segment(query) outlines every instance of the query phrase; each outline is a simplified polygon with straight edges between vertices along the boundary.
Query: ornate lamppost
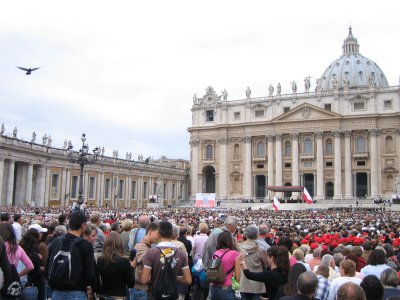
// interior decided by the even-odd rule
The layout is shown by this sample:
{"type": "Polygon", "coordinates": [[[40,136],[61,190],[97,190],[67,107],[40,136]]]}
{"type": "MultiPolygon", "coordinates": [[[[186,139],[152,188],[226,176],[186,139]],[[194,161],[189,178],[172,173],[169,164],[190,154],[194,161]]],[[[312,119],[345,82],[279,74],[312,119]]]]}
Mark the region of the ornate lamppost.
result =
{"type": "Polygon", "coordinates": [[[81,139],[82,143],[82,147],[77,152],[73,150],[73,146],[69,145],[67,149],[68,161],[72,163],[76,163],[80,165],[80,177],[79,181],[78,200],[79,205],[83,204],[84,200],[83,195],[83,186],[84,166],[90,164],[94,164],[97,160],[101,150],[97,147],[93,150],[93,154],[89,153],[89,146],[86,142],[86,136],[84,132],[81,139]]]}

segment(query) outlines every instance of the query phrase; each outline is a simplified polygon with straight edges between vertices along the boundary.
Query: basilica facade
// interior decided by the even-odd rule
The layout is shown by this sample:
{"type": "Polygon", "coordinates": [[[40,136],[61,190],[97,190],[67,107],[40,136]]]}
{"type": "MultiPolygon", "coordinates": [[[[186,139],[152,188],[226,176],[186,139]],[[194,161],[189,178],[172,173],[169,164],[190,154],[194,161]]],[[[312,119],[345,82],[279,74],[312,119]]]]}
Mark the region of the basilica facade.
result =
{"type": "MultiPolygon", "coordinates": [[[[230,100],[225,89],[220,96],[209,86],[201,98],[194,96],[192,110],[192,125],[188,130],[190,134],[191,168],[191,195],[193,199],[198,192],[216,193],[217,199],[242,198],[271,198],[266,186],[305,186],[314,199],[342,199],[391,197],[394,192],[395,181],[400,168],[400,86],[390,86],[383,72],[375,62],[360,54],[358,42],[350,29],[342,47],[342,55],[331,63],[312,88],[309,77],[304,79],[304,90],[299,93],[296,81],[291,83],[293,92],[281,95],[281,85],[270,86],[265,96],[252,97],[250,87],[246,90],[244,99],[230,100]]],[[[296,193],[277,193],[278,197],[299,197],[296,193]]]]}
{"type": "MultiPolygon", "coordinates": [[[[143,159],[141,154],[135,162],[130,153],[126,153],[126,158],[118,158],[118,153],[115,149],[112,157],[105,155],[103,149],[95,163],[84,166],[83,183],[83,198],[87,206],[100,207],[129,208],[146,208],[148,203],[155,198],[159,200],[156,204],[162,206],[174,205],[187,199],[189,191],[189,162],[185,160],[174,160],[163,157],[159,160],[143,159]]],[[[0,192],[1,206],[23,206],[30,205],[36,207],[70,207],[73,203],[78,201],[80,168],[79,164],[69,162],[66,144],[61,149],[51,145],[51,140],[41,143],[37,143],[34,138],[29,142],[17,137],[15,127],[13,135],[6,136],[3,124],[0,136],[0,192]]]]}

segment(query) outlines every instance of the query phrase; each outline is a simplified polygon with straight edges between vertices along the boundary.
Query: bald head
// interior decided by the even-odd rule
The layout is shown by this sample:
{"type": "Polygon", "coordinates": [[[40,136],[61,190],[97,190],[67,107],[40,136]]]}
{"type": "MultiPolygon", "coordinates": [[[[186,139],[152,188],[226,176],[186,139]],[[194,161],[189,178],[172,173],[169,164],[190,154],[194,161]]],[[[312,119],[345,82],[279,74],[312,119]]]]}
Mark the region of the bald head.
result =
{"type": "Polygon", "coordinates": [[[142,228],[146,229],[147,227],[150,223],[150,218],[148,216],[144,215],[143,215],[139,217],[138,221],[140,228],[142,228]]]}
{"type": "Polygon", "coordinates": [[[349,282],[347,282],[339,287],[337,294],[336,300],[366,300],[366,297],[364,291],[359,285],[349,282]]]}

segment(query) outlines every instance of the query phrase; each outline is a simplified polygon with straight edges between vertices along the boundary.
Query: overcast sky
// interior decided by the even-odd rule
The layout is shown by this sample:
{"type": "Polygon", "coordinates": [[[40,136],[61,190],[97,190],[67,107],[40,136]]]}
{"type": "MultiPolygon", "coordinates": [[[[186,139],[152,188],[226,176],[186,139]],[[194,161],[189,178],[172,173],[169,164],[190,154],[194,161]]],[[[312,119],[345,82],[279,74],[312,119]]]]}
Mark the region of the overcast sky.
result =
{"type": "Polygon", "coordinates": [[[206,0],[198,1],[183,0],[123,1],[38,1],[21,1],[3,1],[0,7],[0,123],[5,123],[7,135],[11,135],[14,126],[18,126],[18,137],[30,140],[32,131],[36,131],[39,141],[44,134],[52,136],[53,146],[62,147],[64,139],[70,139],[77,149],[80,145],[80,134],[85,131],[90,147],[100,145],[106,147],[106,154],[111,156],[113,149],[118,149],[121,158],[128,150],[136,160],[138,153],[156,158],[162,156],[189,159],[189,136],[187,129],[191,124],[191,107],[194,92],[199,97],[204,95],[206,87],[210,85],[219,93],[223,88],[229,92],[228,100],[244,99],[246,86],[251,87],[253,97],[267,96],[269,84],[282,83],[282,93],[290,92],[290,81],[297,81],[299,92],[304,91],[303,78],[311,75],[312,91],[316,80],[331,62],[341,56],[343,40],[347,37],[349,24],[353,27],[353,33],[360,45],[360,52],[378,64],[385,73],[390,85],[398,85],[400,72],[399,12],[400,1],[265,1],[206,0]],[[42,67],[29,77],[15,66],[42,67]]]}

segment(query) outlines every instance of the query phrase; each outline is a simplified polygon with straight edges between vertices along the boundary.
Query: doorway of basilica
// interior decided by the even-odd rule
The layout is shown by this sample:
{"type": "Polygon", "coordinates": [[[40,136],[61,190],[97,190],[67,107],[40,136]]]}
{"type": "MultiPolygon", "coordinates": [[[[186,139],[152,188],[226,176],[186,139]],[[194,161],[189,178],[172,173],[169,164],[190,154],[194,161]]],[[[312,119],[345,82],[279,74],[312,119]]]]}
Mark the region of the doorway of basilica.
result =
{"type": "Polygon", "coordinates": [[[306,188],[312,198],[314,195],[314,174],[310,173],[305,173],[303,176],[304,187],[306,188]]]}
{"type": "Polygon", "coordinates": [[[368,196],[368,178],[367,173],[356,173],[356,197],[360,197],[363,198],[368,196]]]}
{"type": "Polygon", "coordinates": [[[206,166],[203,170],[203,193],[215,193],[216,191],[215,185],[216,187],[215,180],[215,171],[214,167],[210,166],[206,166]]]}
{"type": "Polygon", "coordinates": [[[264,175],[256,175],[255,178],[255,184],[256,182],[255,191],[255,196],[258,198],[264,198],[266,193],[266,176],[264,175]]]}

